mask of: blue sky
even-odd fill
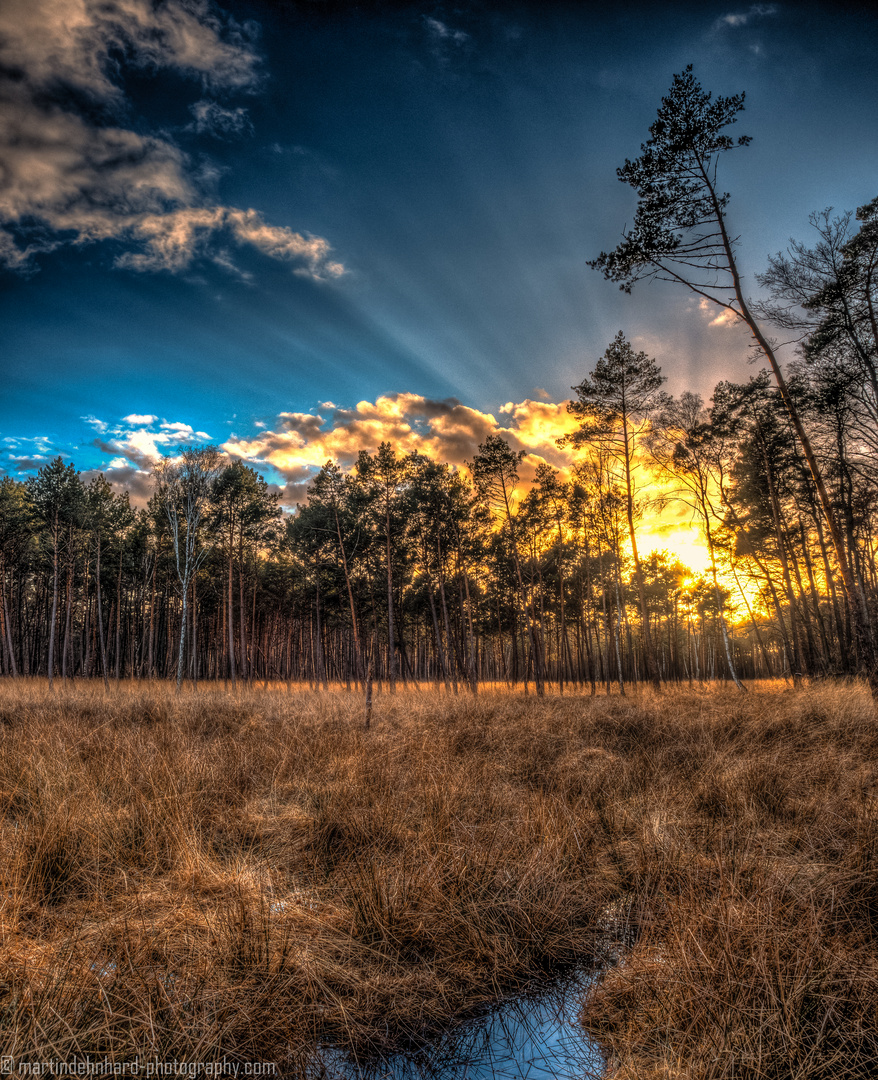
[[[491,429],[550,461],[555,433],[565,430],[564,402],[619,329],[658,359],[674,392],[695,388],[707,397],[717,380],[749,375],[747,337],[669,286],[642,286],[626,297],[585,262],[615,243],[634,210],[634,195],[616,180],[615,167],[636,154],[673,75],[692,62],[703,85],[718,94],[748,93],[739,132],[753,136],[752,147],[729,156],[724,179],[747,282],[791,236],[808,239],[808,213],[829,206],[850,210],[874,197],[878,165],[877,19],[870,6],[814,4],[447,4],[211,3],[206,0],[7,0],[0,11],[0,313],[3,325],[0,469],[22,477],[57,453],[144,491],[151,458],[184,442],[213,441],[255,463],[295,501],[314,466],[331,455],[344,462],[386,437],[461,462]]]

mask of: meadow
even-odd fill
[[[44,682],[9,681],[0,690],[0,1055],[19,1061],[104,1056],[111,1060],[269,1061],[282,1077],[320,1074],[318,1046],[336,1046],[363,1059],[418,1045],[488,1003],[576,965],[602,971],[583,1004],[582,1022],[607,1055],[607,1074],[616,1078],[839,1078],[875,1076],[878,1053],[878,727],[870,693],[859,684],[821,684],[794,691],[756,683],[744,695],[722,684],[616,696],[527,696],[497,688],[455,697],[426,686],[376,694],[370,730],[364,730],[362,698],[341,688],[320,692],[277,685],[231,694],[203,685],[196,692],[131,681],[109,691],[81,680],[49,693]]]

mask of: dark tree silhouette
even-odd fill
[[[561,443],[577,446],[592,444],[602,446],[623,468],[626,499],[626,515],[641,609],[644,650],[649,678],[656,689],[660,689],[660,676],[651,637],[643,574],[637,547],[635,525],[635,493],[633,475],[638,440],[647,430],[650,417],[665,403],[666,397],[660,389],[666,380],[657,364],[643,352],[635,352],[620,331],[599,360],[589,378],[573,388],[579,400],[568,402],[567,410],[580,421],[580,431],[567,436]]]

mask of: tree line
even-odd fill
[[[707,405],[696,393],[668,396],[658,364],[619,333],[567,404],[579,427],[563,441],[572,454],[565,474],[541,463],[526,493],[519,479],[524,452],[490,435],[464,470],[383,444],[348,471],[327,461],[294,514],[282,514],[277,495],[254,470],[211,447],[188,447],[156,465],[150,504],[137,512],[101,475],[87,482],[59,457],[28,481],[0,480],[0,670],[3,674],[117,680],[123,677],[224,680],[227,685],[277,680],[353,686],[431,680],[454,692],[498,680],[531,687],[625,688],[632,683],[728,678],[744,689],[746,679],[859,674],[878,687],[875,536],[878,405],[878,198],[853,213],[811,215],[812,237],[770,258],[759,304],[745,299],[717,165],[723,153],[749,144],[724,133],[743,108],[743,96],[712,99],[689,69],[675,78],[639,157],[617,171],[639,196],[633,225],[617,248],[592,263],[626,292],[648,277],[683,285],[745,325],[768,367],[744,383],[720,382]],[[709,569],[695,575],[668,553],[641,555],[637,537],[642,522],[672,500],[685,503],[701,531]],[[799,358],[784,372],[765,325],[797,333]]]
[[[230,686],[261,680],[309,681],[313,685],[435,680],[453,691],[500,679],[542,692],[547,683],[580,688],[667,681],[853,674],[860,671],[853,615],[824,526],[816,491],[782,398],[767,373],[717,387],[710,408],[694,393],[668,397],[656,362],[633,349],[620,333],[569,402],[580,428],[565,440],[576,452],[565,474],[541,462],[526,493],[519,480],[524,454],[498,435],[489,436],[464,470],[383,444],[345,473],[334,461],[324,464],[295,514],[282,514],[278,496],[256,471],[210,447],[189,447],[156,466],[153,496],[139,511],[101,475],[86,481],[59,457],[28,481],[0,480],[0,672],[61,678],[223,679]],[[868,457],[849,422],[839,431],[815,380],[804,369],[790,382],[802,415],[807,417],[845,527],[846,553],[871,611],[878,586],[874,547],[876,502]],[[636,543],[643,521],[679,499],[699,524],[708,559],[708,572],[696,575],[665,551],[642,556]]]

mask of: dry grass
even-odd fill
[[[857,687],[824,687],[800,693],[678,700],[673,715],[642,714],[641,725],[625,758],[630,775],[609,813],[632,922],[632,946],[592,992],[584,1018],[587,1029],[608,1049],[616,1080],[682,1077],[701,1080],[837,1080],[878,1076],[878,727],[870,695]]]
[[[871,1077],[878,1057],[878,850],[875,808],[878,732],[872,700],[856,687],[824,687],[799,694],[759,691],[743,696],[721,689],[627,698],[526,698],[497,691],[474,699],[408,691],[378,697],[371,732],[362,731],[362,701],[344,692],[173,693],[131,685],[107,696],[86,685],[50,696],[37,684],[0,687],[0,1054],[30,1060],[101,1054],[130,1059],[274,1061],[287,1074],[307,1071],[320,1041],[371,1053],[419,1042],[457,1016],[560,965],[608,949],[607,927],[631,946],[591,993],[584,1022],[603,1042],[618,1077]]]

